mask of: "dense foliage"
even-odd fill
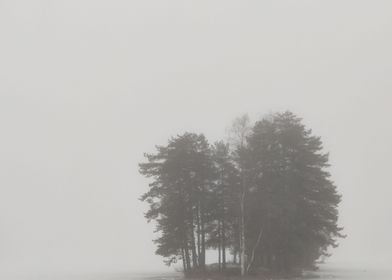
[[[313,266],[316,260],[327,253],[328,247],[337,245],[335,240],[341,236],[341,228],[337,226],[338,213],[337,208],[340,198],[327,170],[328,166],[328,155],[323,152],[322,143],[319,137],[313,136],[311,130],[305,128],[300,119],[290,112],[279,114],[273,114],[257,122],[249,130],[245,127],[234,127],[241,137],[231,146],[221,141],[211,146],[203,135],[188,133],[170,139],[167,146],[158,146],[156,154],[146,155],[147,162],[139,164],[141,174],[152,179],[149,190],[141,199],[151,205],[145,216],[149,220],[155,220],[160,237],[156,240],[157,248],[156,253],[163,256],[167,265],[182,259],[184,273],[205,270],[207,249],[217,249],[219,269],[224,270],[230,253],[235,264],[238,260],[242,265],[244,273],[261,269],[277,273],[288,272]]]

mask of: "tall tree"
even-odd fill
[[[226,269],[226,253],[228,248],[235,249],[238,238],[236,235],[238,232],[237,228],[238,226],[239,216],[238,197],[240,193],[240,178],[239,173],[235,166],[232,158],[230,154],[230,149],[228,144],[226,144],[222,141],[216,143],[213,147],[212,159],[214,164],[214,168],[216,173],[212,192],[214,196],[214,204],[211,210],[214,214],[215,220],[214,226],[210,230],[211,236],[210,243],[213,247],[218,248],[219,260],[219,268]]]
[[[206,250],[205,239],[205,227],[207,220],[206,206],[209,199],[208,189],[213,175],[210,146],[204,136],[191,133],[186,133],[170,140],[168,146],[158,146],[156,154],[146,156],[148,162],[139,164],[141,174],[153,179],[148,192],[142,196],[142,200],[150,203],[150,207],[145,216],[150,220],[155,220],[157,224],[157,230],[161,237],[154,241],[159,245],[156,253],[167,258],[166,264],[170,264],[180,258],[183,262],[183,267],[188,271],[205,268],[205,254]]]
[[[251,132],[250,120],[247,114],[235,119],[229,132],[230,134],[229,138],[231,143],[233,147],[233,152],[237,167],[240,173],[241,181],[239,196],[240,212],[239,230],[240,236],[240,257],[241,275],[243,276],[247,273],[246,266],[247,262],[246,245],[246,226],[245,222],[246,208],[246,198],[248,191],[248,175],[250,166],[249,165],[247,143],[248,136]]]
[[[248,151],[251,156],[252,176],[251,182],[253,191],[249,221],[250,227],[255,227],[250,237],[254,245],[262,229],[264,238],[263,251],[258,252],[259,256],[273,269],[277,271],[289,271],[293,268],[311,264],[321,255],[326,254],[327,247],[336,245],[336,237],[342,237],[341,230],[337,225],[338,212],[337,208],[340,198],[327,170],[328,166],[328,154],[324,153],[320,138],[312,135],[311,130],[305,128],[300,119],[290,112],[279,114],[274,114],[256,123],[249,139]]]

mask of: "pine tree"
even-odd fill
[[[209,245],[214,248],[218,248],[218,261],[220,270],[224,270],[226,268],[227,254],[228,249],[238,249],[237,243],[239,238],[238,233],[239,210],[238,203],[238,199],[240,192],[240,178],[239,173],[235,166],[232,158],[231,158],[229,145],[224,143],[222,140],[213,146],[212,159],[214,164],[215,178],[212,190],[211,188],[214,203],[210,209],[212,214],[213,212],[214,220],[209,229]]]
[[[301,268],[308,265],[312,265],[321,255],[326,255],[328,246],[336,246],[336,238],[341,236],[341,229],[337,225],[337,208],[340,198],[327,170],[328,164],[328,154],[323,153],[322,143],[319,137],[313,136],[311,130],[306,129],[299,118],[289,112],[281,114],[274,114],[256,123],[249,139],[248,149],[251,156],[252,174],[252,187],[253,191],[249,221],[250,240],[253,245],[261,230],[263,231],[263,242],[258,250],[260,265],[266,266],[279,272],[287,272],[296,267]]]
[[[208,215],[206,209],[209,199],[209,187],[213,174],[210,146],[204,136],[190,133],[185,134],[171,139],[167,146],[158,146],[156,155],[146,155],[147,162],[139,165],[141,174],[153,179],[148,192],[143,195],[141,199],[149,203],[151,207],[146,214],[147,219],[156,221],[157,225],[156,231],[160,233],[160,237],[155,241],[158,246],[156,253],[166,257],[166,263],[170,264],[182,258],[185,272],[200,269],[204,269],[205,265],[206,237],[205,227],[207,223]]]

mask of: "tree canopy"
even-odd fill
[[[243,274],[261,270],[273,273],[288,273],[292,271],[313,267],[320,257],[328,255],[328,248],[337,246],[337,238],[342,237],[342,229],[338,225],[338,206],[341,199],[328,171],[328,154],[323,151],[322,141],[303,125],[301,119],[290,112],[270,114],[250,127],[247,117],[238,118],[232,126],[237,138],[232,146],[222,141],[210,145],[203,134],[186,133],[171,138],[166,146],[158,146],[155,154],[145,154],[146,162],[140,164],[140,174],[152,179],[148,191],[140,198],[151,206],[144,216],[149,220],[155,220],[159,238],[155,240],[157,247],[156,253],[164,257],[168,265],[181,259],[185,273],[204,271],[206,267],[206,249],[218,250],[218,270],[225,270],[228,259],[227,255],[231,255],[230,262],[241,264]]]

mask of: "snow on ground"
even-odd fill
[[[378,269],[377,266],[363,266],[353,265],[331,264],[320,265],[320,271],[317,273],[318,277],[313,279],[319,279],[326,280],[331,279],[340,280],[392,280],[392,268],[388,268],[384,267]]]

